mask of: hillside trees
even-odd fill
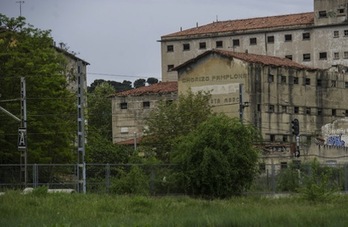
[[[46,31],[38,29],[26,24],[24,17],[14,18],[9,18],[0,14],[0,23],[1,27],[0,36],[0,88],[1,100],[0,105],[7,110],[20,117],[20,77],[25,77],[26,81],[27,105],[28,163],[63,163],[70,162],[73,157],[73,148],[76,132],[76,106],[75,108],[76,96],[67,90],[67,83],[65,75],[67,63],[63,55],[57,52],[52,46],[53,41],[50,35],[50,31]],[[7,115],[0,111],[0,163],[18,163],[20,159],[19,153],[17,150],[17,131],[19,124]]]

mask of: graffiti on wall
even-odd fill
[[[346,141],[342,140],[341,135],[331,135],[330,137],[329,135],[326,141],[326,144],[332,146],[344,147],[345,146],[345,142]]]

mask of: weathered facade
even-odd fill
[[[251,123],[262,132],[265,143],[263,147],[265,152],[265,157],[275,157],[279,163],[283,157],[285,161],[292,157],[291,147],[295,142],[290,123],[294,119],[298,119],[300,123],[300,137],[303,148],[311,143],[311,139],[321,135],[321,127],[338,119],[348,116],[348,76],[342,68],[334,68],[330,70],[317,69],[302,65],[288,59],[275,57],[220,50],[210,50],[174,68],[178,73],[178,92],[183,93],[190,88],[194,91],[199,90],[211,91],[212,96],[211,101],[214,111],[224,113],[231,117],[238,117],[245,122]]]
[[[176,81],[178,76],[176,72],[171,69],[211,49],[218,49],[250,53],[288,58],[298,63],[311,67],[324,69],[329,68],[333,65],[343,65],[348,66],[348,24],[347,20],[348,0],[314,0],[314,12],[246,19],[225,21],[219,21],[166,35],[162,36],[160,41],[161,45],[162,77],[162,81]]]
[[[134,143],[132,141],[142,137],[145,127],[145,120],[151,111],[155,108],[159,101],[172,101],[177,99],[178,89],[177,82],[161,82],[159,83],[117,93],[111,96],[112,100],[112,121],[113,143],[117,143],[130,141],[130,145]]]

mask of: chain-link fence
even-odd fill
[[[166,195],[185,194],[176,183],[176,177],[180,172],[179,166],[173,165],[113,164],[86,164],[86,193],[139,194]],[[341,191],[348,192],[348,165],[337,165],[333,166],[321,165],[314,169],[309,165],[298,164],[284,165],[271,164],[269,165],[260,165],[259,172],[250,189],[247,193],[254,194],[284,193],[295,192],[306,180],[310,179],[315,180],[314,176],[318,176],[318,184],[319,182],[325,173],[329,184]],[[27,187],[33,187],[46,186],[50,189],[73,189],[77,191],[81,191],[79,187],[78,165],[74,164],[27,164],[27,181],[25,184],[23,176],[24,165],[1,165],[0,167],[0,192],[12,189],[17,189],[21,190]]]

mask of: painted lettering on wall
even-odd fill
[[[341,135],[331,135],[333,136],[329,136],[327,139],[326,144],[331,146],[335,146],[344,147],[345,145],[345,140],[344,142],[341,138]]]
[[[213,81],[211,82],[222,81],[228,81],[241,79],[245,79],[247,76],[247,74],[227,74],[223,75],[212,75],[200,76],[189,78],[183,78],[180,80],[182,83],[186,83],[203,82],[208,82]]]

